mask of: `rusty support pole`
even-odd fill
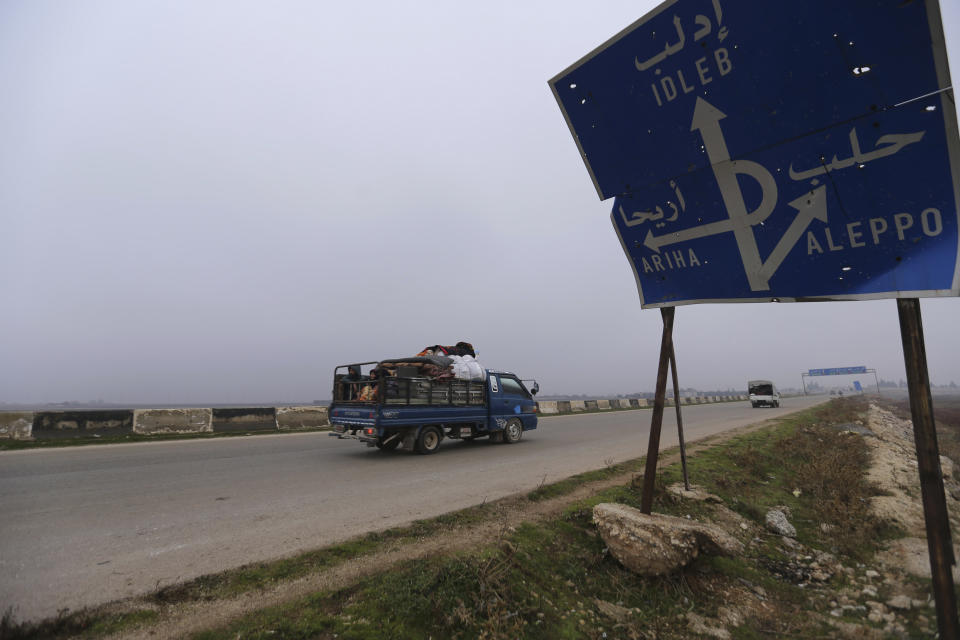
[[[654,402],[645,467],[644,482],[641,501],[641,512],[647,514],[651,513],[654,486],[655,482],[663,413],[664,409],[667,378],[667,371],[672,351],[672,332],[675,307],[662,307],[661,312],[663,323],[663,329]]]
[[[678,435],[684,484],[686,491],[690,491],[690,487],[689,483],[683,426],[681,407],[681,401],[679,387],[675,353],[675,349],[671,338],[670,363],[672,375],[673,391],[678,431]]]
[[[954,558],[934,421],[933,406],[928,373],[919,300],[915,297],[897,300],[918,464],[934,595],[938,620],[939,638],[960,639],[960,631],[952,573]]]

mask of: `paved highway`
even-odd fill
[[[446,441],[435,456],[422,456],[403,451],[385,453],[322,433],[284,434],[205,440],[125,444],[57,449],[0,452],[0,603],[20,620],[47,617],[64,608],[77,609],[251,562],[327,545],[364,532],[386,528],[535,488],[540,484],[644,455],[651,411],[643,410],[545,418],[516,445]],[[811,406],[825,398],[787,398],[780,409],[752,409],[747,401],[684,407],[685,431],[688,441]],[[661,448],[675,447],[677,440],[673,409],[667,408]]]

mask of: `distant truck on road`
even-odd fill
[[[487,437],[493,442],[511,444],[521,440],[523,432],[537,428],[537,404],[534,398],[540,387],[534,380],[530,388],[512,372],[483,369],[482,380],[438,379],[422,375],[415,365],[427,364],[427,358],[407,358],[337,366],[334,373],[333,400],[328,410],[333,437],[357,439],[368,446],[390,451],[401,445],[422,454],[435,454],[444,438],[471,440]],[[366,376],[361,373],[365,367],[372,367]]]
[[[770,380],[750,380],[748,384],[749,399],[753,408],[763,406],[776,407],[780,407],[780,395],[775,385]]]

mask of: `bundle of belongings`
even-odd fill
[[[391,377],[412,378],[428,378],[439,383],[453,379],[485,381],[485,368],[475,358],[475,352],[471,344],[459,341],[455,346],[434,345],[423,350],[417,356],[405,358],[383,360],[369,374],[370,384],[363,385],[356,399],[360,401],[371,401],[376,399],[377,393],[376,381],[386,377],[388,384],[388,393],[397,384],[389,382]]]
[[[381,375],[408,377],[425,377],[440,381],[456,378],[466,380],[485,380],[485,369],[475,358],[476,354],[471,344],[466,342],[459,342],[454,346],[435,345],[426,348],[414,357],[381,361],[378,368],[370,373],[374,377]]]
[[[420,357],[434,355],[451,356],[468,356],[475,358],[476,354],[471,344],[462,341],[453,346],[434,345],[426,348],[416,355]]]
[[[471,343],[461,341],[452,346],[436,345],[427,347],[419,353],[417,357],[440,357],[451,361],[448,366],[450,367],[449,371],[442,372],[438,378],[450,373],[454,378],[466,380],[485,380],[485,370],[476,359],[476,353]]]

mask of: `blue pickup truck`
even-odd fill
[[[355,439],[382,450],[392,450],[402,445],[421,454],[435,454],[444,438],[467,440],[488,437],[492,442],[511,444],[520,441],[524,432],[537,427],[537,404],[533,398],[540,386],[533,380],[529,387],[515,374],[503,371],[484,370],[484,380],[437,379],[422,375],[420,371],[408,365],[417,357],[338,366],[334,373],[333,400],[328,410],[333,437]]]

